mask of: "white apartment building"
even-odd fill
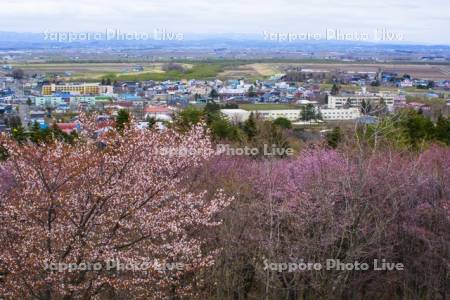
[[[368,104],[369,103],[372,105],[376,105],[380,104],[381,100],[383,100],[387,107],[389,111],[393,111],[394,107],[394,102],[398,95],[394,93],[388,92],[380,92],[376,94],[361,94],[341,96],[336,96],[328,95],[328,108],[334,109],[336,108],[353,107],[360,108],[363,102],[363,101]]]
[[[272,110],[261,110],[249,111],[241,109],[221,109],[221,112],[227,116],[229,120],[235,123],[246,121],[249,117],[251,113],[253,113],[265,119],[272,120],[282,117],[287,119],[291,121],[295,121],[300,119],[301,113],[301,109]]]
[[[300,120],[301,116],[301,109],[272,110],[263,110],[249,111],[241,109],[222,109],[221,112],[226,115],[229,120],[234,123],[238,123],[246,121],[249,117],[252,112],[257,115],[265,119],[272,120],[282,117],[287,119],[293,122]],[[360,108],[324,108],[320,109],[320,112],[324,121],[341,120],[354,120],[361,117]]]
[[[44,107],[55,107],[57,106],[65,103],[62,97],[50,96],[39,96],[35,97],[34,98],[35,106]]]
[[[254,111],[254,113],[259,115],[266,119],[273,120],[282,117],[287,119],[291,121],[296,121],[300,119],[301,115],[301,110],[299,109],[288,109],[286,110],[262,110]]]
[[[70,105],[74,105],[75,106],[81,104],[95,105],[96,101],[96,97],[92,96],[71,96],[70,99]]]
[[[324,108],[320,109],[320,112],[324,121],[341,120],[353,120],[358,118],[361,116],[360,109],[355,107],[351,107],[349,108]]]

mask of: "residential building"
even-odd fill
[[[192,95],[208,96],[212,90],[213,89],[209,86],[204,84],[198,84],[191,86],[188,88],[188,92]]]
[[[300,109],[270,110],[260,110],[248,111],[241,109],[221,109],[221,112],[227,116],[229,120],[238,123],[247,120],[249,116],[252,112],[256,115],[265,119],[272,120],[282,117],[287,119],[291,121],[297,121],[300,117],[301,111]]]
[[[145,119],[149,118],[153,118],[157,120],[171,121],[172,119],[172,110],[167,107],[161,106],[149,106],[144,109],[145,115]]]
[[[34,102],[35,106],[42,107],[57,107],[57,106],[65,103],[62,97],[58,96],[36,96],[38,97],[34,97]]]
[[[384,102],[389,111],[394,111],[394,106],[395,100],[399,95],[394,93],[388,92],[380,92],[376,94],[363,93],[365,94],[355,94],[339,96],[328,95],[328,108],[334,109],[338,108],[353,107],[360,108],[363,103],[374,105],[378,105],[382,102]]]
[[[287,119],[291,121],[295,121],[300,119],[301,114],[301,110],[299,109],[286,109],[282,110],[258,110],[253,113],[257,114],[265,119],[272,120],[282,117]]]
[[[70,105],[75,106],[81,105],[85,105],[94,106],[96,103],[96,97],[94,96],[71,96],[70,99]]]
[[[72,132],[76,132],[78,133],[81,129],[80,123],[76,122],[72,122],[74,123],[56,123],[56,126],[64,132],[68,134],[71,134]]]
[[[109,85],[101,85],[98,83],[83,83],[81,84],[51,84],[42,86],[42,95],[51,95],[56,92],[68,92],[74,95],[92,95],[109,94],[113,94],[113,87]]]
[[[361,116],[360,109],[355,107],[351,107],[349,108],[324,108],[320,109],[321,116],[324,121],[341,120],[353,120],[358,118]]]

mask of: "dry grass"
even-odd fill
[[[369,64],[347,63],[343,64],[333,63],[253,63],[227,67],[224,71],[218,74],[218,77],[227,79],[232,78],[263,78],[280,73],[291,67],[301,67],[305,69],[324,70],[331,72],[339,71],[356,72],[361,72],[365,71],[374,72],[381,70],[390,72],[394,72],[400,75],[409,74],[414,77],[432,80],[439,80],[450,79],[450,65],[408,64]],[[21,68],[30,73],[51,73],[64,74],[64,72],[72,72],[70,78],[75,79],[83,78],[90,79],[99,79],[109,73],[116,73],[120,75],[137,75],[143,73],[163,73],[162,67],[164,63],[97,63],[49,64],[30,63],[26,64],[15,64],[14,67]],[[133,72],[132,68],[137,65],[143,66],[144,70],[140,72]],[[182,64],[187,69],[192,68],[193,64]]]

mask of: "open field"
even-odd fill
[[[215,77],[222,79],[241,78],[246,78],[250,80],[263,79],[275,74],[283,73],[287,69],[293,67],[300,67],[304,69],[319,70],[331,72],[338,72],[342,71],[351,72],[372,72],[385,71],[398,73],[399,75],[408,74],[414,77],[432,80],[439,80],[450,79],[450,65],[442,64],[383,64],[361,63],[315,63],[285,62],[242,62],[236,61],[232,63],[204,63],[192,62],[182,63],[187,71],[183,73],[170,71],[172,72],[167,73],[162,70],[163,63],[71,63],[44,63],[12,64],[15,67],[24,69],[28,73],[36,73],[57,74],[63,76],[68,80],[99,80],[103,77],[108,76],[113,76],[119,79],[123,78],[127,80],[139,79],[143,80],[148,79],[160,80],[169,79],[193,79],[196,75],[200,79]],[[135,66],[142,66],[144,70],[137,72],[132,71]]]
[[[439,80],[450,79],[450,66],[445,64],[441,65],[421,64],[370,64],[348,63],[343,64],[333,63],[255,63],[242,66],[239,66],[234,69],[223,72],[219,75],[226,76],[244,74],[251,77],[265,77],[283,72],[287,69],[293,67],[300,67],[304,69],[309,69],[317,71],[340,72],[340,71],[353,72],[376,72],[381,71],[394,72],[400,75],[408,74],[414,77],[432,80]]]
[[[368,86],[366,87],[368,92],[374,92],[374,93],[382,91],[388,91],[396,93],[400,90],[407,93],[426,94],[430,92],[430,91],[434,91],[433,89],[429,90],[430,89],[421,89],[414,87],[410,87],[400,88],[393,86],[380,86],[376,87],[372,86]],[[349,92],[360,91],[361,87],[357,85],[349,84],[344,84],[340,85],[340,90]],[[331,90],[332,86],[332,84],[324,83],[326,84],[320,84],[321,89],[324,90]],[[439,91],[440,93],[449,94],[444,92],[443,92]]]
[[[418,64],[369,64],[349,63],[341,64],[333,63],[335,64],[319,63],[291,63],[287,64],[283,63],[275,63],[273,64],[265,64],[265,68],[270,68],[276,72],[281,72],[287,68],[295,66],[313,70],[320,70],[332,72],[346,71],[347,72],[375,72],[382,71],[399,73],[399,75],[408,74],[414,77],[433,80],[437,80],[450,79],[450,66],[443,64],[444,65]]]
[[[43,64],[37,63],[32,63],[28,64],[13,64],[14,67],[23,69],[26,72],[31,74],[36,73],[44,73],[48,75],[56,74],[62,76],[68,80],[100,80],[104,77],[107,77],[112,75],[117,76],[136,76],[148,73],[162,74],[166,73],[162,69],[163,63],[47,63]],[[144,70],[137,72],[132,70],[137,66],[141,66]],[[181,64],[187,69],[193,68],[191,64]]]

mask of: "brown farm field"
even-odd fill
[[[298,62],[288,63],[280,62],[244,63],[236,64],[224,67],[222,71],[216,74],[218,78],[227,79],[234,78],[261,79],[266,78],[272,75],[283,73],[286,69],[294,67],[300,67],[304,69],[319,70],[331,72],[341,71],[350,72],[376,72],[380,70],[396,73],[400,75],[404,74],[408,74],[415,78],[419,78],[431,80],[441,80],[450,79],[450,65],[441,64],[388,64],[356,63],[304,63]],[[13,64],[14,68],[15,67],[24,69],[27,73],[35,73],[58,74],[63,75],[67,72],[70,72],[64,76],[69,80],[78,80],[82,79],[91,80],[99,80],[105,75],[113,73],[117,75],[139,74],[147,72],[160,73],[164,72],[162,69],[163,63],[154,62],[156,63],[35,63]],[[142,66],[144,71],[139,72],[135,72],[131,69],[137,65]],[[188,68],[192,67],[195,63],[190,64],[186,62],[183,67]]]
[[[290,66],[294,66],[301,67],[305,69],[320,70],[324,70],[332,72],[336,71],[357,72],[376,72],[380,70],[389,72],[393,72],[401,75],[406,73],[416,78],[420,78],[432,80],[439,80],[450,79],[450,66],[444,64],[440,65],[436,64],[366,64],[351,63],[341,64],[311,63],[299,64],[273,64],[272,68],[276,68],[280,71],[284,70]]]
[[[294,67],[300,67],[303,69],[309,69],[317,71],[340,72],[378,72],[379,70],[396,73],[400,75],[408,74],[415,78],[418,78],[432,80],[450,80],[450,65],[426,64],[371,64],[349,63],[342,64],[334,63],[254,63],[250,64],[240,65],[228,68],[223,72],[219,74],[220,77],[227,78],[247,77],[254,78],[264,78],[275,74],[284,73],[288,69]]]

